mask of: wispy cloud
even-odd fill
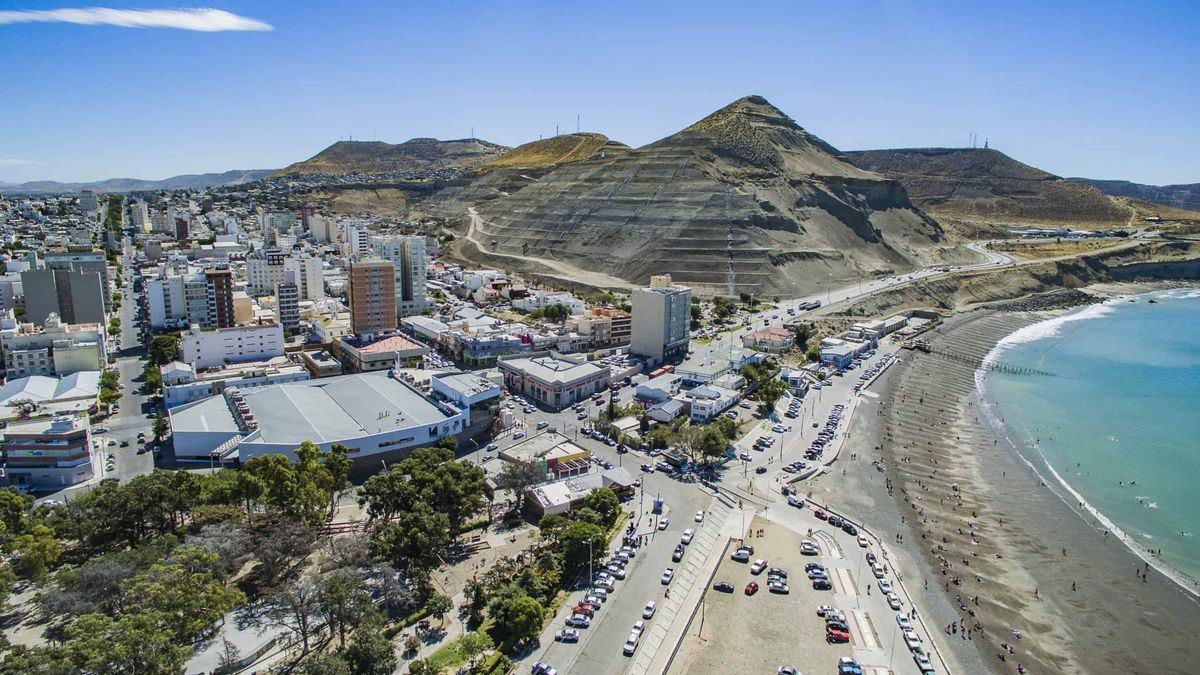
[[[95,7],[90,8],[0,11],[0,25],[24,23],[66,23],[84,25],[105,25],[135,28],[169,28],[207,32],[234,31],[271,31],[274,27],[260,20],[244,17],[222,10],[207,8],[195,8],[151,10],[116,9]]]
[[[0,166],[27,166],[40,164],[40,162],[33,160],[13,158],[0,158]]]

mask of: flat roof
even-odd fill
[[[346,342],[357,348],[361,353],[368,354],[426,349],[425,345],[420,344],[402,335],[393,335],[364,344],[359,340],[346,338]]]
[[[578,363],[550,356],[530,357],[501,360],[500,364],[524,371],[527,375],[549,383],[567,383],[604,372],[608,367],[602,368],[590,363]]]

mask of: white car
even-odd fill
[[[878,583],[878,587],[881,592],[885,595],[893,593],[893,588],[891,582],[887,580],[880,580]]]
[[[929,673],[934,673],[934,668],[929,658],[923,653],[915,652],[913,655],[914,661],[917,666],[919,671],[924,674]]]
[[[631,633],[627,640],[623,646],[623,654],[627,655],[631,655],[636,651],[640,638],[640,634],[631,632]]]
[[[907,614],[900,612],[896,612],[896,620],[899,626],[902,631],[907,630],[911,630],[912,626]]]
[[[868,541],[866,537],[860,534],[857,539],[858,545],[863,548],[868,548]]]
[[[666,517],[661,517],[658,523],[658,530],[661,531],[666,530],[669,524],[669,519]]]
[[[803,555],[818,555],[819,551],[815,543],[809,540],[803,540],[800,545],[800,550]]]
[[[894,610],[898,610],[901,608],[902,604],[897,594],[893,593],[887,593],[886,597],[888,605]]]
[[[648,601],[644,607],[642,614],[643,618],[647,620],[652,618],[656,611],[656,601]]]
[[[674,574],[674,570],[671,568],[667,568],[663,573],[660,578],[661,585],[669,585],[673,579]]]
[[[916,632],[910,629],[903,632],[903,638],[906,645],[911,651],[915,651],[922,650],[922,643],[920,638]]]
[[[519,431],[514,433],[512,437],[514,440],[518,440],[524,438],[525,435],[524,432]]]
[[[681,536],[681,543],[685,545],[690,544],[693,538],[694,533],[692,529],[686,529]]]
[[[702,523],[704,519],[704,511],[701,510],[696,512],[694,519],[698,523]]]
[[[766,568],[768,563],[765,559],[757,559],[751,566],[750,570],[752,574],[756,575],[761,573]]]
[[[645,623],[642,619],[635,622],[632,628],[631,633],[635,633],[640,636],[644,631]]]

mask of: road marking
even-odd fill
[[[841,583],[842,590],[842,594],[854,597],[858,595],[858,592],[849,569],[839,568],[835,570],[836,576]]]
[[[871,624],[861,610],[853,609],[851,612],[865,649],[874,650],[879,649],[879,643],[874,634]]]

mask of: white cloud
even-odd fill
[[[204,8],[141,10],[102,8],[0,11],[0,25],[23,23],[67,23],[83,25],[106,25],[135,28],[169,28],[207,32],[232,31],[273,31],[273,26],[259,20],[240,16],[223,10]]]
[[[34,160],[20,159],[15,158],[5,159],[0,158],[0,166],[24,166],[41,164],[39,162]]]

